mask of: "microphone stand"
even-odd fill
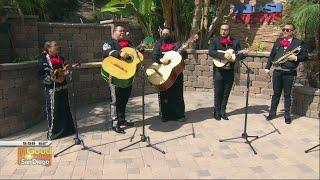
[[[247,134],[247,123],[248,105],[249,93],[250,77],[250,73],[253,72],[243,61],[239,61],[246,67],[247,79],[247,84],[246,99],[245,116],[244,131],[241,136],[235,137],[224,139],[219,139],[219,142],[231,142],[228,140],[241,139],[239,138],[245,139],[245,141],[244,143],[248,144],[256,156],[257,154],[257,153],[251,144],[251,142],[259,138],[259,136],[252,136]],[[248,138],[254,138],[253,140],[249,141]]]
[[[101,155],[102,153],[92,148],[85,145],[84,142],[79,136],[78,128],[77,124],[76,107],[76,103],[75,90],[73,74],[71,71],[71,78],[70,78],[72,81],[72,87],[73,107],[73,120],[75,131],[75,133],[74,144],[73,144],[68,147],[67,147],[59,152],[55,154],[54,153],[54,157],[56,157],[60,154],[71,148],[76,145],[81,145],[82,147],[81,151],[82,150],[85,150],[93,152]],[[74,59],[72,58],[71,47],[72,49],[72,45],[70,42],[69,47],[69,58],[71,61],[73,65],[74,63]]]
[[[310,148],[307,150],[305,150],[305,153],[309,153],[310,152],[314,149],[320,146],[320,144],[319,144],[315,146]]]
[[[145,79],[146,73],[144,65],[141,63],[140,68],[139,69],[142,75],[142,134],[140,134],[141,139],[120,149],[119,148],[119,152],[121,152],[126,149],[132,146],[141,142],[145,142],[148,144],[144,147],[150,147],[164,154],[165,154],[165,151],[162,150],[157,147],[150,142],[150,137],[148,136],[146,136],[145,129],[145,91],[144,93],[145,87]],[[141,60],[137,49],[135,48],[134,48],[136,52],[138,58],[140,62],[142,62],[142,60]]]

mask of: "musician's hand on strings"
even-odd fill
[[[129,54],[125,52],[121,52],[120,54],[120,58],[121,56],[124,60],[125,59],[129,57]]]
[[[162,64],[167,65],[170,63],[170,60],[166,59],[163,59],[161,60]]]
[[[297,56],[293,54],[289,56],[286,58],[290,61],[297,61]]]
[[[64,70],[64,74],[66,77],[69,73],[70,75],[70,70],[66,70],[65,72]]]
[[[226,54],[225,52],[224,58],[228,60],[230,60],[232,58],[232,54],[227,52]]]

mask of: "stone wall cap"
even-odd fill
[[[253,56],[264,57],[268,57],[270,56],[270,52],[250,52],[249,51],[248,56]],[[208,50],[206,49],[197,50],[195,49],[187,49],[186,52],[189,53],[200,53],[200,54],[204,53],[208,53]]]
[[[28,62],[12,63],[6,63],[0,64],[0,70],[3,71],[15,70],[24,69],[36,66],[38,61],[26,61]]]
[[[100,21],[100,24],[107,24],[122,23],[129,23],[129,21],[127,20],[117,20],[109,19],[111,20],[106,20]]]
[[[36,66],[38,61],[27,61],[29,62],[12,63],[6,63],[0,64],[0,70],[3,71],[15,70],[24,69]],[[103,62],[91,62],[87,63],[81,63],[81,67],[80,65],[79,69],[85,69],[96,68],[101,67],[101,63]]]
[[[101,67],[102,62],[90,62],[88,63],[81,63],[81,67],[80,65],[79,69],[84,69],[97,68]]]
[[[62,27],[95,27],[104,28],[106,27],[102,25],[97,23],[68,23],[52,22],[38,22],[38,25],[41,26],[45,26]]]
[[[270,52],[250,52],[249,51],[248,56],[266,57],[269,57],[270,56]]]
[[[199,50],[193,49],[186,49],[185,51],[188,53],[202,53],[200,54],[204,53],[208,53],[208,50],[206,49]]]

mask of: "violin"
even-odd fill
[[[60,68],[54,69],[52,76],[53,81],[57,82],[58,83],[62,83],[66,78],[66,77],[70,72],[72,70],[76,68],[79,68],[80,67],[80,63],[77,63],[72,65],[70,64],[66,64],[62,66],[64,67]]]

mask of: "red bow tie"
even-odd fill
[[[225,37],[220,40],[220,44],[225,46],[226,45],[232,45],[232,41],[229,39],[231,38]]]
[[[63,64],[63,59],[61,57],[55,56],[57,57],[50,57],[50,61],[52,65],[59,65]]]
[[[169,51],[174,49],[175,48],[175,44],[173,43],[163,43],[160,48],[161,51]]]
[[[287,39],[285,38],[280,41],[280,45],[283,47],[287,47],[286,48],[290,46],[291,43],[292,42]]]
[[[126,40],[119,40],[118,43],[120,47],[121,48],[128,47],[129,46],[129,42]]]

